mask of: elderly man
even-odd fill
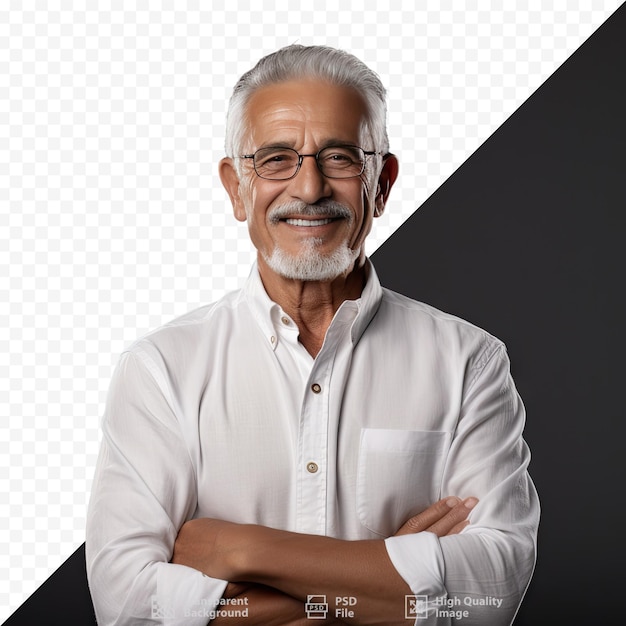
[[[534,569],[539,506],[527,469],[530,454],[522,438],[524,410],[511,378],[504,346],[496,338],[466,322],[382,288],[363,248],[374,218],[382,214],[398,172],[397,159],[388,151],[385,92],[377,76],[352,55],[331,48],[290,46],[264,58],[237,82],[229,107],[226,154],[218,169],[238,220],[246,221],[259,257],[244,288],[171,323],[139,340],[123,355],[112,381],[103,423],[103,440],[90,502],[87,535],[88,576],[99,624],[306,624],[310,618],[329,624],[448,624],[457,619],[482,626],[511,624]]]

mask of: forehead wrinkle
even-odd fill
[[[368,146],[363,146],[365,135],[364,123],[359,124],[358,137],[353,137],[352,133],[343,135],[337,134],[337,129],[332,129],[329,133],[322,128],[312,128],[306,122],[301,125],[293,126],[281,124],[277,124],[275,134],[271,130],[270,125],[261,125],[261,131],[263,135],[270,134],[258,141],[258,134],[253,123],[250,129],[249,137],[253,142],[255,150],[266,147],[289,148],[301,151],[304,145],[310,143],[314,145],[314,153],[327,147],[344,145],[362,147],[368,151]]]
[[[302,149],[309,141],[317,150],[332,144],[345,144],[360,145],[364,139],[367,125],[367,107],[360,94],[352,89],[318,81],[294,81],[266,86],[253,93],[247,104],[246,111],[248,131],[248,138],[253,144],[250,149],[271,146],[295,148]],[[338,110],[337,97],[342,103]],[[346,134],[341,134],[345,128]]]

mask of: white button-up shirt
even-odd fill
[[[179,527],[189,518],[208,517],[346,539],[385,539],[389,558],[418,598],[407,598],[407,616],[416,616],[418,624],[447,624],[463,610],[463,624],[510,625],[533,571],[539,508],[536,492],[526,471],[530,453],[522,438],[525,411],[512,381],[504,345],[491,335],[462,320],[382,288],[372,266],[361,299],[343,302],[329,327],[320,353],[313,359],[299,342],[296,323],[267,296],[255,267],[243,289],[188,314],[140,339],[122,357],[112,381],[102,425],[103,438],[89,506],[86,547],[89,582],[99,624],[206,624],[227,583],[187,567],[169,563]],[[480,498],[463,533],[440,539],[428,532],[391,537],[408,518],[446,495]]]

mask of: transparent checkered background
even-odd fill
[[[145,332],[240,285],[253,258],[245,227],[234,220],[215,170],[223,151],[225,107],[235,79],[265,54],[290,43],[327,44],[351,51],[378,72],[389,90],[389,126],[392,148],[401,160],[401,174],[384,217],[377,221],[368,246],[372,253],[621,3],[614,1],[430,1],[350,2],[309,1],[302,10],[291,3],[254,0],[153,2],[0,0],[0,564],[0,620],[7,618],[84,540],[85,515],[100,436],[99,423],[112,370],[123,348]]]

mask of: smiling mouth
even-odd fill
[[[284,221],[288,224],[296,226],[312,227],[325,225],[335,221],[333,218],[315,219],[305,219],[289,218],[280,221]]]

